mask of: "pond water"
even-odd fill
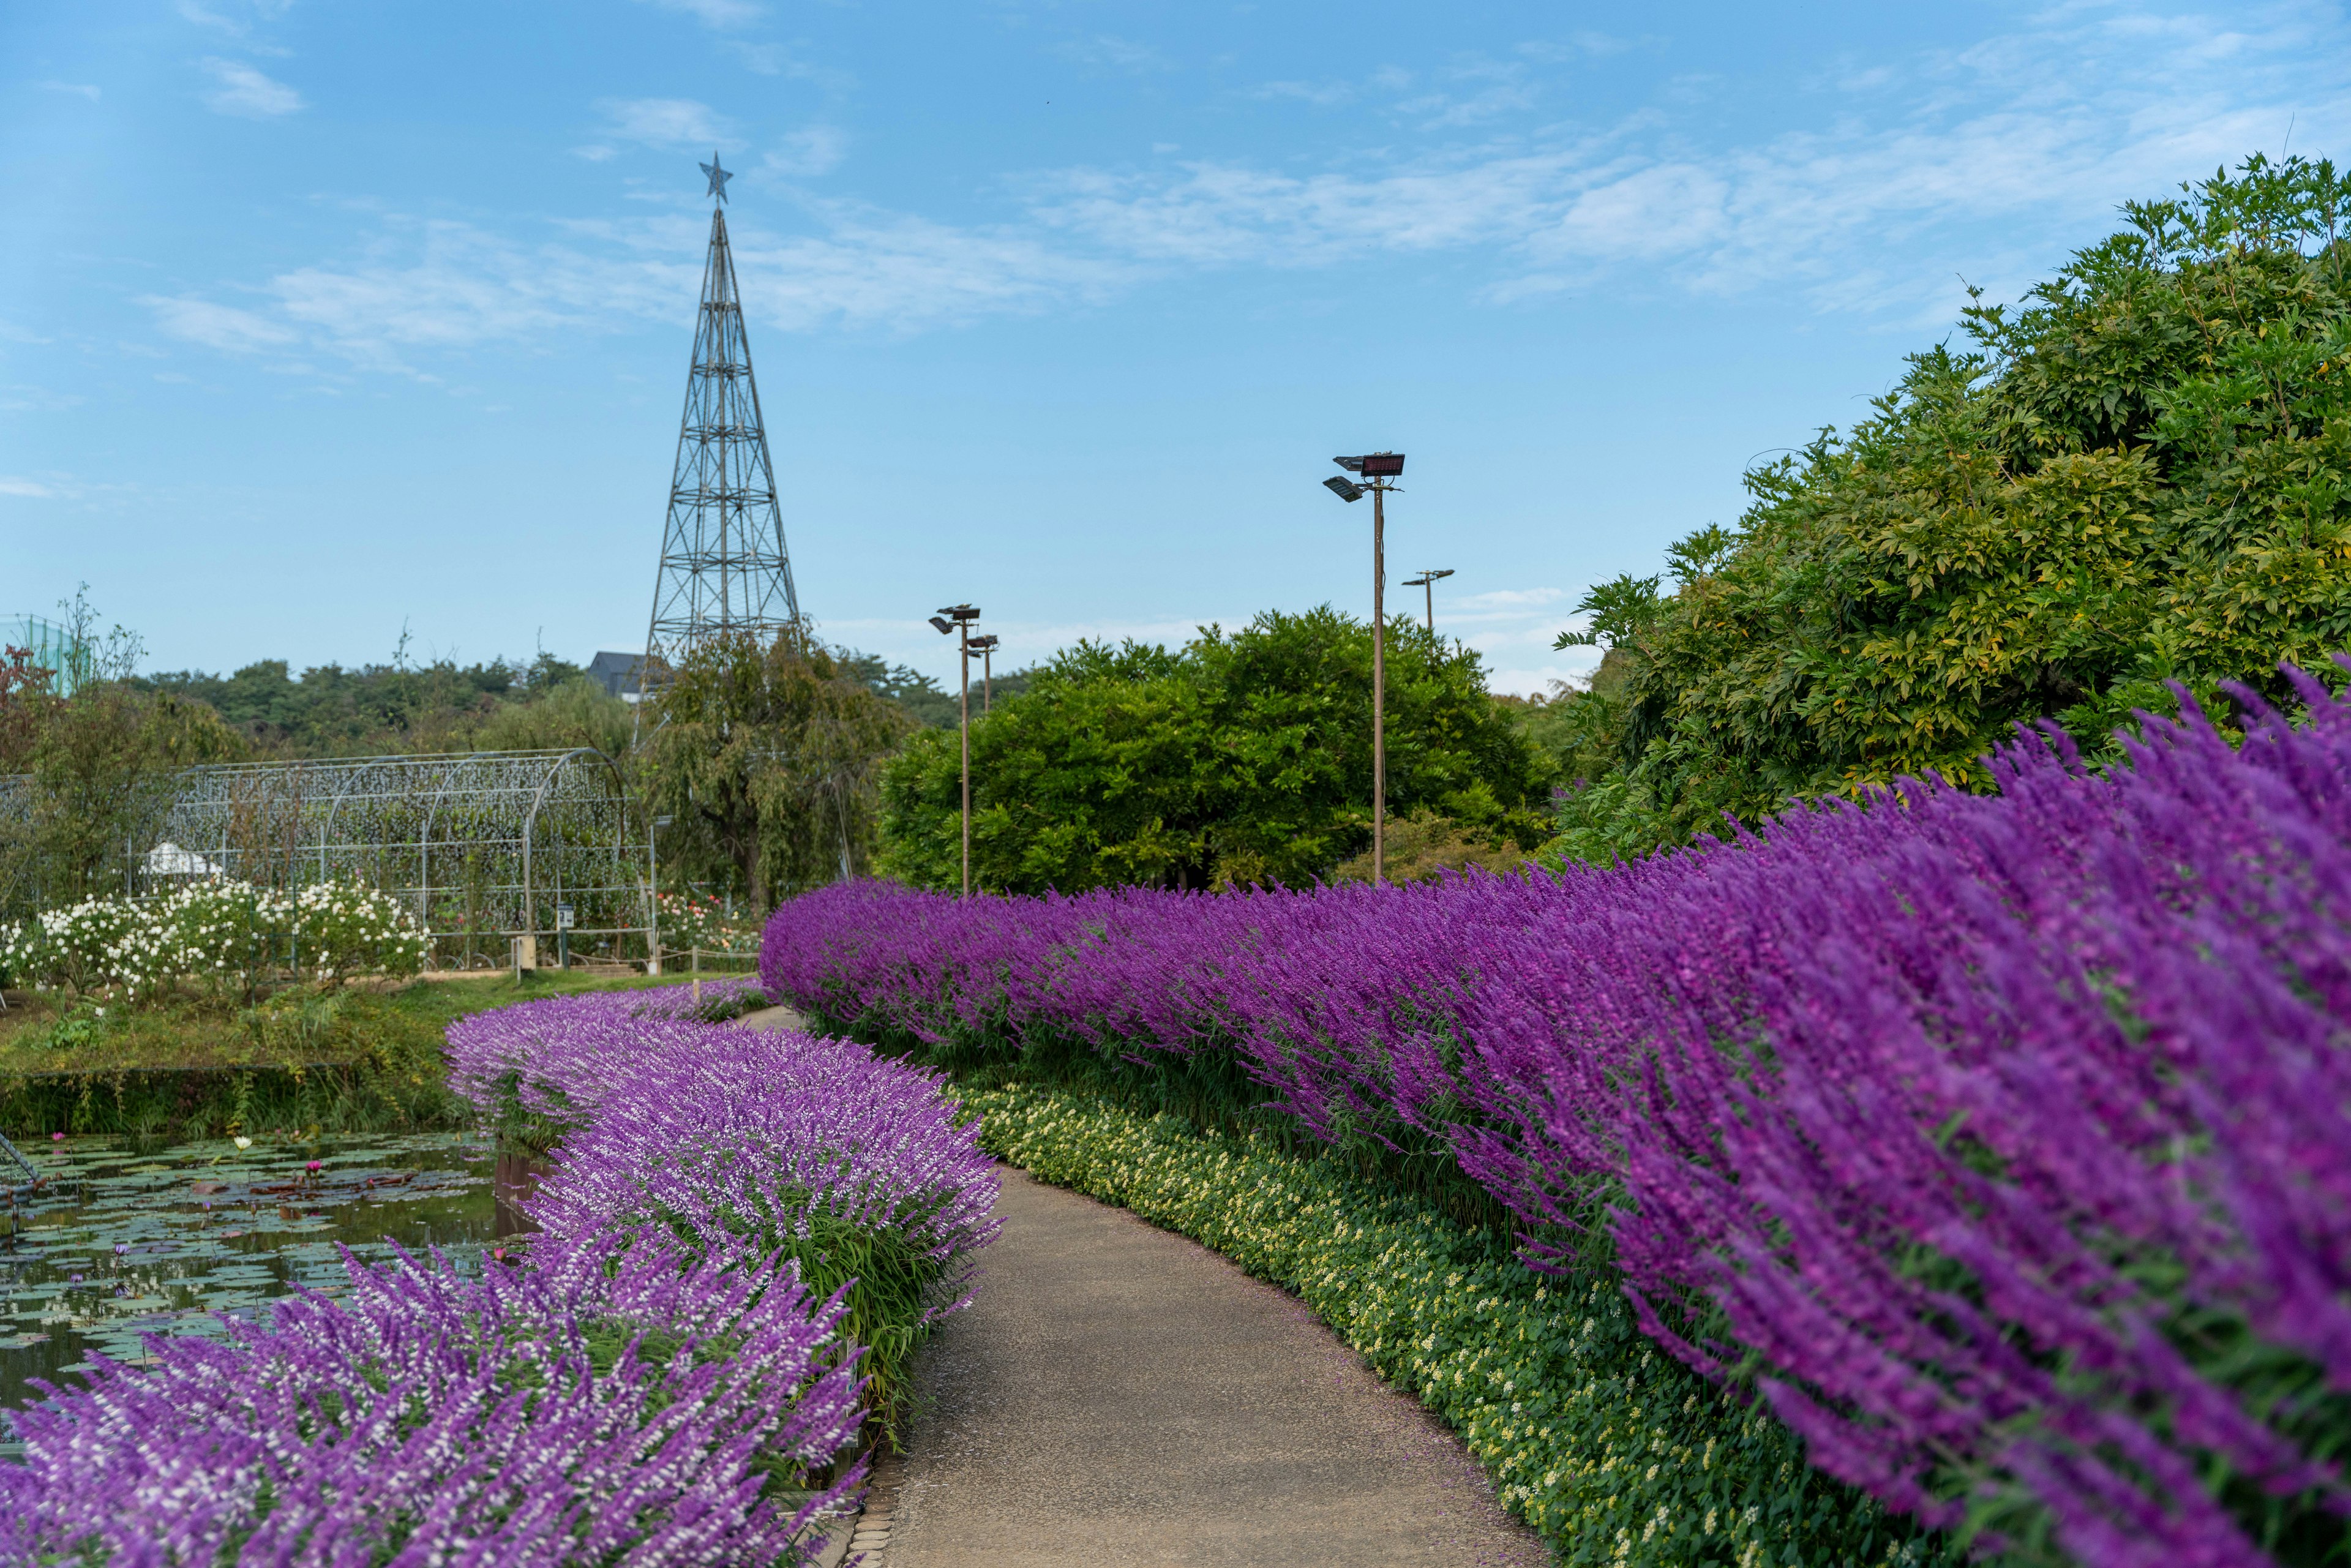
[[[300,1284],[338,1295],[349,1287],[340,1247],[368,1261],[389,1258],[394,1244],[416,1253],[438,1247],[464,1268],[477,1268],[485,1245],[512,1228],[512,1213],[496,1201],[492,1145],[475,1134],[430,1134],[258,1140],[246,1152],[222,1140],[146,1149],[124,1138],[82,1137],[21,1145],[43,1184],[26,1191],[22,1172],[0,1163],[0,1184],[18,1183],[13,1219],[0,1197],[0,1412],[40,1397],[25,1379],[37,1376],[67,1387],[93,1350],[132,1364],[142,1358],[142,1334],[222,1333],[218,1313],[266,1318],[267,1302]]]

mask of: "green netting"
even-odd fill
[[[0,616],[0,649],[21,647],[28,651],[31,663],[54,673],[50,689],[57,695],[69,695],[88,670],[89,653],[87,644],[73,637],[66,628],[35,615]]]

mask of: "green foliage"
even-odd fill
[[[543,969],[518,985],[511,977],[413,983],[395,991],[295,988],[252,1007],[181,995],[151,1010],[43,997],[0,1014],[0,1134],[44,1135],[53,1130],[186,1137],[219,1136],[233,1129],[307,1128],[356,1132],[468,1127],[479,1120],[469,1103],[447,1090],[442,1048],[447,1024],[458,1016],[539,996],[672,983],[610,980]]]
[[[0,899],[19,907],[64,904],[127,889],[131,870],[124,846],[141,841],[166,807],[177,771],[189,766],[235,758],[243,748],[211,709],[177,696],[139,692],[120,680],[85,681],[70,698],[47,703],[23,758],[27,786],[20,811],[5,830],[16,852],[10,859],[11,885],[0,887]]]
[[[1298,615],[1270,612],[1233,634],[1212,626],[1181,649],[1083,643],[1038,670],[1027,694],[1001,701],[972,727],[974,877],[987,890],[1026,893],[1134,883],[1188,888],[1311,881],[1370,841],[1370,628],[1326,607]],[[1534,751],[1487,696],[1478,654],[1398,618],[1387,638],[1387,745],[1390,811],[1433,811],[1488,838],[1533,847],[1547,829],[1540,810],[1548,777]],[[935,730],[916,736],[883,776],[884,871],[919,886],[960,884],[958,736]]]
[[[205,705],[260,756],[316,757],[591,746],[615,758],[627,748],[632,722],[631,709],[575,664],[541,650],[528,664],[501,658],[464,665],[445,657],[419,664],[408,659],[405,632],[390,661],[348,668],[336,663],[310,667],[296,676],[284,660],[257,660],[225,676],[190,670],[145,675],[130,681],[138,689]]]
[[[1609,762],[1564,804],[1559,851],[1583,859],[1640,852],[1769,813],[1792,796],[1857,792],[1908,774],[1990,787],[1979,758],[2020,723],[2056,719],[2101,760],[2135,709],[2169,711],[2168,679],[2210,701],[2225,680],[2281,695],[2280,660],[2318,670],[2351,642],[2351,183],[2326,163],[2253,160],[2168,200],[2126,205],[2127,228],[2086,250],[2016,309],[1979,304],[1966,311],[1967,350],[1940,347],[1912,357],[1899,386],[1843,439],[1824,431],[1803,451],[1747,476],[1752,503],[1737,531],[1704,529],[1674,550],[1675,591],[1644,604],[1656,580],[1619,580],[1586,599],[1593,639],[1624,653],[1631,675],[1623,697],[1582,706],[1579,744]]]
[[[892,665],[879,656],[851,652],[839,655],[846,670],[883,696],[903,706],[911,716],[925,727],[952,728],[960,723],[961,710],[959,694],[908,665]],[[1018,695],[1029,689],[1034,670],[995,671],[991,681],[984,681],[985,665],[974,663],[970,700],[975,716],[993,701]]]
[[[1689,1373],[1641,1335],[1612,1270],[1548,1278],[1516,1261],[1507,1237],[1458,1226],[1421,1206],[1252,1135],[1204,1134],[1176,1116],[1148,1117],[1085,1098],[1017,1085],[963,1092],[966,1110],[980,1114],[982,1146],[1044,1179],[1120,1206],[1197,1241],[1290,1291],[1395,1385],[1410,1391],[1457,1429],[1492,1477],[1503,1503],[1541,1534],[1565,1564],[1853,1565],[1957,1563],[1959,1552],[1806,1467],[1800,1443],[1783,1427]]]
[[[1530,852],[1506,838],[1468,830],[1450,819],[1426,811],[1391,820],[1386,825],[1384,875],[1392,883],[1434,881],[1448,872],[1459,873],[1474,866],[1500,875],[1523,871],[1530,862]],[[1330,881],[1370,883],[1374,873],[1372,852],[1368,849],[1333,867]]]
[[[765,643],[747,634],[710,638],[688,653],[668,684],[647,703],[645,756],[653,812],[674,819],[662,844],[664,867],[685,880],[716,880],[744,889],[755,912],[797,889],[862,873],[871,868],[876,839],[876,777],[881,765],[914,722],[846,668],[832,651],[796,630]]]
[[[599,680],[579,674],[545,688],[532,687],[529,700],[502,704],[486,716],[470,736],[472,749],[511,750],[591,747],[613,759],[624,758],[632,745],[635,716],[630,705],[611,695]]]
[[[751,1207],[728,1210],[720,1217],[726,1228],[763,1258],[779,1254],[793,1260],[814,1298],[821,1301],[842,1291],[844,1339],[867,1349],[858,1371],[867,1381],[866,1400],[880,1437],[894,1449],[899,1447],[910,1362],[929,1335],[931,1313],[953,1301],[941,1295],[947,1267],[912,1239],[926,1217],[915,1207],[904,1206],[881,1224],[859,1223],[837,1215],[801,1188],[772,1193],[747,1186]],[[699,1237],[693,1225],[673,1213],[659,1217],[678,1241],[693,1247]]]

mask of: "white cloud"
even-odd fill
[[[138,300],[156,312],[160,328],[169,335],[225,351],[241,352],[284,346],[296,340],[292,329],[251,312],[193,298],[148,296]]]
[[[699,288],[707,227],[698,215],[565,225],[566,242],[526,246],[462,223],[395,220],[357,263],[294,268],[253,292],[267,301],[246,309],[191,296],[145,298],[165,333],[230,352],[328,353],[361,369],[420,375],[419,356],[526,340],[542,332],[611,329],[643,320],[677,321]],[[1016,232],[956,227],[844,204],[810,204],[818,234],[778,236],[738,216],[733,230],[734,257],[753,319],[793,329],[829,325],[900,332],[951,325],[989,315],[1039,311],[1064,302],[1102,298],[1130,279],[1117,264],[1070,256]]]
[[[176,9],[183,19],[198,26],[212,27],[234,36],[242,36],[246,30],[243,25],[190,0],[179,0]]]
[[[658,148],[710,148],[731,149],[741,146],[729,121],[699,100],[670,99],[606,99],[599,100],[596,106],[607,117],[609,135]]]
[[[17,476],[0,476],[0,495],[26,498],[51,498],[59,497],[63,492],[57,486],[30,479]]]
[[[1352,101],[1358,93],[1355,85],[1347,81],[1314,82],[1293,80],[1276,80],[1264,83],[1250,90],[1249,96],[1264,100],[1290,99],[1322,107],[1331,107]]]
[[[766,7],[750,0],[644,0],[657,8],[690,15],[712,28],[725,29],[747,26],[766,15]]]
[[[1531,589],[1489,591],[1460,596],[1457,601],[1463,611],[1482,612],[1501,610],[1519,612],[1530,607],[1552,604],[1567,597],[1565,591],[1555,587],[1539,587]]]
[[[1161,51],[1149,45],[1108,35],[1097,35],[1087,38],[1066,41],[1057,47],[1057,53],[1078,63],[1099,68],[1136,73],[1173,69],[1174,66]]]
[[[608,161],[616,156],[616,150],[607,145],[598,144],[590,144],[572,148],[573,155],[593,163]]]
[[[847,137],[840,131],[829,126],[813,126],[787,135],[780,147],[767,153],[764,162],[767,171],[784,176],[820,176],[838,167],[846,153]]]
[[[205,103],[217,112],[248,118],[274,118],[294,113],[306,106],[297,90],[270,78],[248,64],[214,57],[200,62],[218,86],[204,97]]]
[[[88,400],[81,394],[58,392],[51,389],[29,383],[0,384],[0,412],[58,411],[80,405]]]
[[[47,80],[37,84],[43,89],[68,93],[85,97],[92,102],[99,102],[101,98],[101,89],[96,85],[73,83],[56,80]]]
[[[737,256],[754,315],[792,328],[833,325],[905,331],[1097,301],[1146,279],[1221,267],[1322,267],[1384,254],[1467,255],[1471,289],[1500,303],[1606,279],[1644,290],[1793,289],[1818,308],[1948,323],[1963,270],[1998,294],[2047,267],[2120,198],[2152,193],[2276,139],[2290,111],[2299,115],[2296,143],[2327,151],[2351,128],[2351,93],[2321,64],[2344,53],[2341,24],[2293,13],[2267,26],[2065,9],[1967,49],[1835,65],[1845,75],[1882,68],[1893,74],[1865,105],[1823,83],[1814,122],[1756,142],[1708,141],[1712,117],[1652,105],[1609,124],[1419,135],[1301,167],[1200,161],[1036,172],[1003,183],[1009,200],[995,221],[956,224],[802,196],[800,233],[778,235],[737,214]],[[529,245],[464,225],[391,222],[362,257],[291,270],[225,307],[196,294],[152,302],[166,332],[229,350],[330,353],[348,362],[406,369],[414,353],[648,319],[674,319],[699,275],[701,223],[667,216],[563,225],[561,243]],[[733,125],[699,99],[606,99],[612,137],[667,149],[741,148]],[[1538,50],[1512,63],[1462,61],[1421,69],[1419,111],[1441,118],[1530,87]],[[837,168],[846,138],[820,124],[794,132],[765,155],[760,172],[789,181]],[[592,161],[611,154],[601,140],[575,151]]]
[[[1725,224],[1724,210],[1730,185],[1713,171],[1685,163],[1664,163],[1646,168],[1587,190],[1575,197],[1551,233],[1536,236],[1536,243],[1550,251],[1631,258],[1689,253],[1719,236]]]

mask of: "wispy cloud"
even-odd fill
[[[664,217],[564,225],[562,241],[525,246],[459,222],[394,219],[358,264],[301,267],[278,275],[236,307],[191,295],[143,298],[166,335],[230,352],[281,361],[322,352],[355,368],[430,377],[419,357],[525,340],[547,330],[611,330],[648,320],[674,321],[699,285],[707,227],[700,218]],[[820,233],[779,236],[738,215],[732,247],[747,306],[762,320],[794,330],[824,325],[906,332],[1105,297],[1132,281],[1120,264],[1068,256],[1020,233],[953,226],[843,203],[808,203],[805,213]]]
[[[1248,96],[1263,100],[1290,99],[1320,107],[1332,107],[1353,101],[1359,90],[1355,83],[1345,81],[1325,81],[1276,80],[1260,84],[1249,91]]]
[[[216,83],[214,90],[204,95],[204,102],[215,111],[235,116],[261,119],[276,118],[298,112],[306,106],[297,89],[277,81],[246,62],[213,57],[199,63]]]
[[[827,173],[840,165],[847,151],[847,136],[836,128],[815,125],[789,134],[779,147],[766,153],[763,165],[768,172],[784,176],[816,176]]]
[[[737,148],[743,145],[729,120],[704,103],[695,99],[646,98],[629,99],[605,99],[595,105],[607,118],[607,135],[657,148]]]
[[[1106,34],[1064,41],[1056,47],[1056,52],[1075,62],[1095,68],[1136,73],[1175,69],[1174,62],[1155,47]]]
[[[793,234],[736,218],[737,259],[753,312],[778,325],[911,331],[1089,304],[1156,278],[1231,267],[1331,268],[1381,256],[1457,255],[1475,295],[1500,305],[1612,278],[1626,287],[1712,294],[1779,287],[1816,307],[1902,321],[1949,320],[1959,269],[1998,288],[2055,259],[2028,243],[2038,224],[2071,241],[2089,215],[2274,141],[2293,111],[2299,144],[2327,150],[2351,131],[2351,92],[2323,61],[2341,57],[2351,34],[2316,12],[2149,19],[2069,7],[1970,47],[1838,67],[1893,73],[1861,99],[1823,82],[1813,123],[1756,141],[1708,140],[1713,119],[1656,102],[1608,123],[1554,124],[1509,105],[1548,89],[1533,73],[1545,49],[1593,58],[1614,45],[1570,39],[1503,60],[1466,59],[1395,71],[1382,90],[1425,116],[1423,131],[1396,131],[1375,148],[1333,151],[1319,167],[1200,160],[1037,171],[1001,182],[996,218],[956,223],[801,194]],[[700,223],[664,217],[562,224],[554,241],[532,244],[471,226],[389,220],[360,257],[290,270],[264,284],[150,300],[166,333],[234,351],[413,369],[432,350],[674,317],[699,275]],[[696,99],[605,99],[607,135],[576,152],[600,160],[625,142],[685,150],[747,147],[736,125]],[[792,181],[837,168],[847,139],[822,124],[796,131],[765,153],[758,172]]]
[[[657,8],[688,15],[715,29],[730,29],[749,25],[766,15],[766,6],[748,0],[643,0]]]
[[[51,482],[45,482],[17,476],[0,476],[0,496],[26,498],[61,498],[69,493],[68,488]]]
[[[101,99],[101,89],[98,85],[73,83],[57,80],[46,80],[37,84],[41,89],[83,96],[94,103]]]
[[[88,400],[81,394],[59,392],[48,388],[27,383],[0,384],[0,412],[37,412],[58,411],[80,405]]]
[[[293,342],[298,335],[288,327],[249,311],[195,298],[148,296],[138,300],[156,313],[159,326],[170,336],[231,353],[280,347]]]

